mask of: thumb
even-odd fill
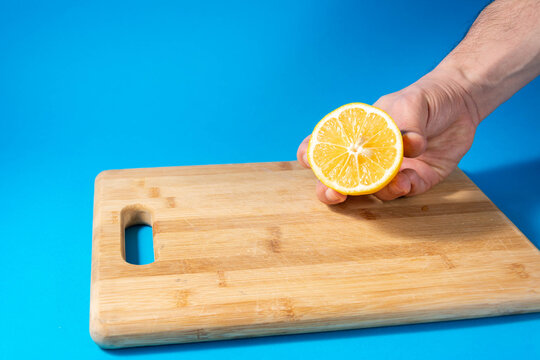
[[[418,156],[422,154],[425,150],[427,146],[427,141],[424,135],[420,133],[413,131],[402,130],[403,143],[404,151],[404,156],[406,157],[413,158]]]
[[[422,154],[425,150],[427,146],[427,139],[424,131],[428,115],[427,110],[422,98],[417,96],[412,96],[404,94],[390,94],[381,98],[373,105],[380,108],[388,113],[396,123],[401,131],[403,139],[404,157],[414,158]]]

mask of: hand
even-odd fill
[[[400,171],[390,183],[374,195],[382,200],[390,200],[400,197],[420,194],[428,190],[445,178],[454,170],[461,159],[470,148],[472,144],[476,128],[480,120],[475,103],[466,90],[468,86],[464,83],[465,79],[452,69],[439,67],[415,83],[400,91],[382,97],[373,105],[386,111],[394,120],[403,133],[404,158]],[[316,188],[316,193],[320,201],[327,204],[336,204],[345,201],[347,196],[327,187],[318,180]],[[298,161],[305,167],[309,167],[306,154],[309,136],[300,145],[297,154]]]
[[[405,157],[399,173],[387,186],[375,194],[380,200],[389,200],[404,196],[411,196],[425,192],[451,173],[471,146],[477,125],[497,107],[509,98],[517,91],[540,74],[540,0],[499,0],[493,2],[482,11],[463,40],[433,71],[403,90],[380,98],[374,105],[389,113],[402,131]],[[316,191],[320,201],[329,204],[336,204],[345,201],[346,197],[318,182]],[[297,155],[299,162],[309,168],[306,155],[309,136],[300,145]]]

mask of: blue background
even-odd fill
[[[114,358],[131,357],[201,359],[227,358],[244,359],[320,358],[333,356],[379,358],[539,358],[540,314],[428,324],[114,351],[103,351],[90,340],[88,325],[93,191],[94,178],[102,169],[288,160],[294,159],[297,146],[324,114],[341,105],[352,101],[374,102],[378,97],[408,85],[436,65],[461,38],[486,1],[270,1],[262,2],[94,1],[86,3],[54,1],[0,1],[0,147],[1,233],[0,356],[7,358]],[[540,147],[537,140],[540,133],[540,79],[535,80],[489,116],[479,128],[474,146],[460,165],[535,244],[540,245]]]

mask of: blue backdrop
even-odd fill
[[[145,355],[149,358],[212,359],[216,358],[261,359],[343,357],[432,359],[540,357],[540,314],[429,324],[114,351],[102,351],[89,339],[88,324],[93,191],[93,179],[102,169],[288,160],[294,159],[297,146],[322,116],[340,105],[355,101],[372,103],[380,96],[404,87],[435,66],[460,39],[486,1],[268,1],[262,2],[94,1],[83,4],[73,1],[1,1],[0,6],[0,149],[1,231],[0,358],[113,358]],[[489,116],[479,128],[473,148],[460,165],[537,246],[540,242],[540,147],[537,139],[540,132],[540,82],[538,78]]]

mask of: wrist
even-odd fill
[[[526,38],[516,42],[508,42],[504,45],[487,47],[481,51],[473,51],[467,47],[459,46],[453,51],[436,67],[433,71],[445,73],[462,86],[470,95],[477,107],[480,120],[482,120],[500,105],[510,98],[517,91],[540,74],[540,47],[537,41],[531,44],[531,40]]]
[[[441,117],[445,118],[458,117],[464,117],[470,119],[475,128],[480,123],[483,118],[478,103],[478,96],[481,92],[476,84],[471,81],[457,68],[445,63],[442,63],[416,82],[414,85],[420,88],[424,93],[430,108],[430,115],[434,117]]]
[[[492,105],[496,103],[494,92],[497,88],[497,83],[487,81],[486,75],[480,71],[477,71],[475,67],[469,65],[465,62],[460,61],[450,54],[433,70],[443,74],[454,82],[463,89],[464,96],[468,99],[470,106],[476,110],[476,124],[478,124],[500,104]]]

